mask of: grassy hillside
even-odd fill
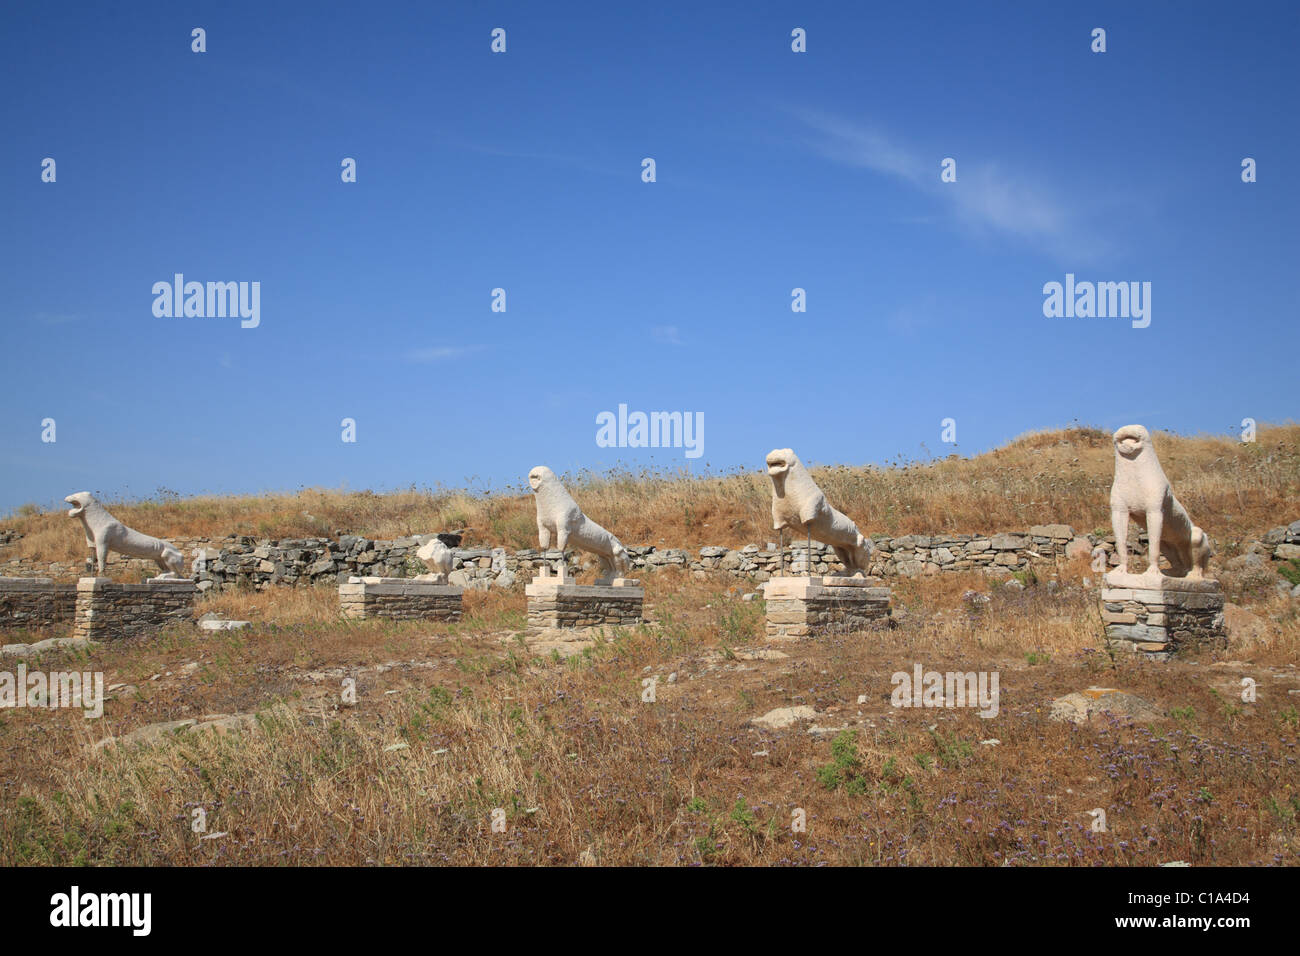
[[[1093,427],[1030,433],[984,455],[869,467],[832,466],[813,469],[829,499],[869,534],[1019,530],[1034,524],[1063,522],[1081,531],[1109,528],[1108,499],[1114,457],[1108,434]],[[122,521],[145,532],[171,538],[220,538],[232,533],[284,539],[349,532],[383,540],[436,530],[468,528],[467,546],[523,548],[537,545],[532,497],[521,492],[486,495],[457,491],[337,491],[314,489],[250,496],[174,498],[107,504]],[[735,546],[770,540],[770,487],[764,472],[758,470],[703,478],[670,473],[620,471],[564,476],[585,511],[627,543],[696,549],[705,545]],[[1256,536],[1300,512],[1300,424],[1260,428],[1256,443],[1244,444],[1225,436],[1185,437],[1158,432],[1153,441],[1180,500],[1226,554],[1234,541]],[[41,513],[27,506],[0,523],[25,535],[11,553],[46,560],[78,560],[82,555],[82,538],[61,511]]]

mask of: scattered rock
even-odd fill
[[[814,735],[836,734],[849,728],[845,726],[826,727],[812,723],[807,730],[807,734]]]
[[[1165,715],[1150,702],[1140,697],[1111,688],[1088,687],[1085,691],[1067,695],[1053,701],[1050,716],[1053,720],[1068,721],[1077,725],[1082,724],[1099,715],[1127,717],[1139,721],[1159,720]]]
[[[1272,568],[1271,563],[1266,557],[1256,552],[1249,552],[1226,561],[1223,566],[1224,572],[1220,577],[1236,583],[1242,589],[1247,591],[1264,588],[1276,581],[1276,575]]]
[[[59,649],[88,649],[98,643],[85,638],[50,638],[31,644],[11,644],[0,647],[0,656],[26,658],[45,651]]]
[[[191,728],[195,732],[210,732],[220,734],[255,728],[257,724],[255,715],[250,713],[233,715],[207,715],[198,723]]]
[[[1065,558],[1071,561],[1084,558],[1090,558],[1092,553],[1092,543],[1087,537],[1081,536],[1076,536],[1065,548]]]
[[[751,723],[772,729],[778,729],[790,726],[801,720],[812,720],[819,716],[816,710],[809,706],[801,705],[791,707],[777,708],[763,715],[752,719]]]
[[[244,629],[251,626],[251,622],[243,620],[230,620],[220,619],[213,616],[205,615],[199,622],[199,629],[207,631],[220,631]]]
[[[199,721],[192,719],[182,719],[147,725],[119,737],[108,737],[94,743],[91,749],[99,750],[116,745],[145,745],[158,742],[166,736],[195,726]]]
[[[1268,561],[1259,553],[1253,551],[1228,560],[1224,565],[1225,569],[1232,571],[1240,571],[1265,568]]]

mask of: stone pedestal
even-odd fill
[[[95,640],[110,640],[155,632],[176,623],[192,623],[198,589],[194,581],[187,578],[158,578],[142,584],[122,584],[105,577],[83,577],[77,581],[73,637]]]
[[[0,628],[39,628],[67,622],[73,619],[76,600],[76,585],[70,582],[55,582],[50,578],[0,578]]]
[[[863,630],[873,623],[887,621],[890,613],[890,588],[874,580],[861,577],[820,576],[773,577],[762,586],[766,603],[766,631],[769,638],[802,637]]]
[[[1102,616],[1108,646],[1117,650],[1136,652],[1161,661],[1180,650],[1194,646],[1225,647],[1228,640],[1224,619],[1224,596],[1218,581],[1167,577],[1151,578],[1141,575],[1110,572],[1101,591]]]
[[[577,628],[595,626],[635,625],[643,622],[644,590],[637,579],[618,578],[599,581],[593,585],[578,585],[569,576],[559,577],[542,573],[526,586],[528,626],[532,628]]]
[[[367,577],[352,577],[338,588],[340,606],[343,616],[350,619],[362,619],[376,617],[404,620],[416,619],[458,622],[462,616],[463,589],[443,582],[403,578]]]

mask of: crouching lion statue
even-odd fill
[[[1147,429],[1139,425],[1128,425],[1117,430],[1113,436],[1115,451],[1115,470],[1110,499],[1112,521],[1119,563],[1112,574],[1128,574],[1128,525],[1130,517],[1148,532],[1149,564],[1144,576],[1158,579],[1161,575],[1159,560],[1163,554],[1170,566],[1169,576],[1201,579],[1209,575],[1209,561],[1214,551],[1208,536],[1192,523],[1186,510],[1176,498],[1158,460]]]
[[[67,516],[80,518],[84,530],[87,547],[94,551],[98,574],[104,575],[106,557],[111,550],[132,557],[154,560],[162,570],[164,577],[180,577],[184,572],[184,558],[181,552],[171,543],[128,528],[115,518],[88,491],[68,495],[64,500],[73,506]]]
[[[772,450],[765,459],[772,486],[772,514],[774,532],[790,528],[831,547],[850,575],[867,573],[874,545],[861,534],[853,521],[830,505],[823,493],[791,448]]]
[[[585,515],[550,468],[538,465],[530,471],[528,479],[535,496],[540,547],[545,550],[550,548],[552,533],[556,538],[556,545],[562,552],[570,545],[596,555],[601,563],[600,578],[605,579],[626,576],[630,568],[630,561],[625,548],[615,536]]]

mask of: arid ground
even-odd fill
[[[253,622],[248,630],[210,633],[179,627],[154,638],[50,651],[21,661],[28,669],[102,671],[113,693],[98,721],[73,710],[0,710],[0,864],[176,864],[1025,865],[1300,864],[1300,602],[1285,595],[1275,574],[1235,574],[1225,564],[1271,527],[1300,518],[1300,426],[1262,429],[1257,443],[1157,435],[1157,450],[1182,502],[1215,540],[1229,608],[1230,646],[1164,663],[1112,657],[1103,646],[1095,576],[1085,560],[1043,568],[1020,589],[976,573],[893,580],[896,626],[828,637],[770,643],[764,636],[762,602],[752,581],[664,569],[644,576],[650,623],[613,632],[527,632],[522,591],[467,592],[460,624],[339,620],[336,593],[327,587],[208,593],[198,610]],[[866,531],[1000,531],[1056,520],[1086,531],[1106,527],[1111,450],[1105,433],[1076,429],[1030,436],[986,456],[873,469],[829,468],[815,473],[830,498]],[[163,536],[356,532],[377,537],[469,526],[473,546],[533,546],[531,504],[525,496],[412,491],[387,495],[306,491],[258,498],[160,499],[112,509],[125,522]],[[629,542],[685,547],[767,541],[765,478],[757,474],[694,479],[628,474],[573,482],[584,509]],[[924,670],[998,673],[999,711],[891,706],[892,673]],[[55,561],[81,557],[80,531],[62,516],[29,509],[0,523],[25,535],[11,547]],[[1053,700],[1095,686],[1121,689],[1151,705],[1138,719],[1100,717],[1078,724],[1051,718]],[[812,709],[783,727],[754,719],[793,706]],[[67,635],[55,630],[4,634],[7,643]],[[1241,700],[1242,677],[1257,682],[1255,702]],[[644,680],[654,677],[655,701],[643,701]],[[493,811],[504,811],[505,832],[493,831]],[[355,703],[343,698],[346,679],[355,680]]]

